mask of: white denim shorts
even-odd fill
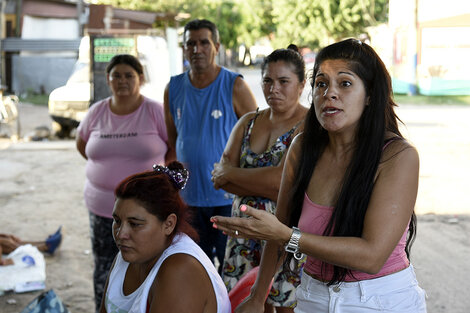
[[[379,312],[381,311],[403,313],[426,313],[425,291],[419,287],[412,265],[408,266],[410,267],[396,273],[373,279],[354,282],[343,282],[335,285],[329,286],[324,282],[319,281],[313,278],[304,272],[302,274],[301,283],[296,290],[297,306],[293,312],[300,313],[356,313]]]

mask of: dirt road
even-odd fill
[[[405,134],[417,146],[421,160],[420,188],[416,209],[419,215],[418,226],[418,236],[412,251],[412,260],[421,286],[428,292],[428,313],[468,313],[470,306],[468,291],[470,287],[470,228],[470,207],[468,181],[470,174],[470,127],[467,120],[470,116],[470,108],[462,107],[403,106],[397,112],[406,124]],[[88,217],[82,196],[85,162],[76,151],[73,141],[13,142],[0,138],[0,214],[2,223],[0,232],[13,233],[25,239],[42,239],[63,224],[65,236],[60,250],[52,257],[46,257],[47,288],[53,288],[68,307],[72,313],[93,312],[92,293],[92,262],[88,230]],[[48,125],[47,108],[31,106],[21,106],[23,134],[32,131],[35,126]],[[40,292],[32,292],[24,294],[11,294],[0,296],[0,313],[17,313]]]

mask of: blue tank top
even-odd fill
[[[191,84],[188,72],[172,77],[169,84],[169,108],[177,131],[176,148],[177,159],[184,164],[189,171],[189,179],[185,189],[181,190],[181,195],[187,204],[191,206],[209,207],[231,205],[232,196],[222,189],[215,190],[211,181],[211,173],[214,163],[219,162],[232,129],[238,119],[234,111],[232,101],[234,83],[236,78],[241,75],[230,71],[222,67],[220,72],[215,81],[205,88],[201,89],[196,88]]]

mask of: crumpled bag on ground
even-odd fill
[[[43,254],[35,247],[29,244],[19,247],[8,255],[3,257],[12,259],[14,263],[13,265],[0,266],[0,293],[12,290],[16,292],[24,292],[36,290],[41,290],[45,288],[46,273],[45,270],[45,262]]]

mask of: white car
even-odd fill
[[[77,127],[87,112],[90,104],[91,94],[90,74],[89,63],[77,61],[72,74],[65,85],[55,89],[50,93],[48,105],[49,109],[49,114],[53,121],[52,127],[53,133],[62,138],[64,137],[68,137],[73,129]]]

